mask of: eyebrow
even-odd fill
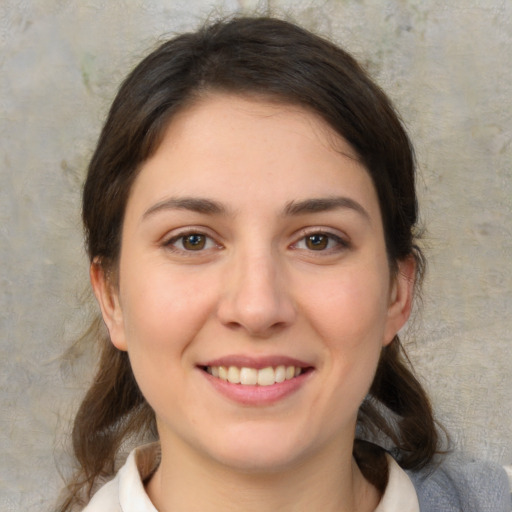
[[[369,221],[371,220],[370,216],[366,209],[358,202],[350,198],[335,196],[336,197],[318,198],[307,199],[302,201],[292,201],[287,204],[284,210],[284,214],[293,216],[303,214],[324,212],[339,209],[349,209],[358,213]]]
[[[157,203],[146,210],[143,215],[143,219],[151,216],[158,212],[170,210],[187,210],[199,213],[208,214],[223,214],[227,213],[226,207],[216,201],[204,198],[184,197],[182,198],[168,198]]]
[[[284,216],[296,216],[304,214],[325,212],[340,209],[350,209],[360,214],[369,221],[371,220],[370,215],[360,203],[350,198],[335,196],[336,197],[318,198],[313,198],[300,201],[292,201],[287,203],[283,211]],[[156,213],[171,210],[186,210],[204,214],[217,215],[224,215],[228,213],[227,208],[221,203],[211,199],[190,197],[176,198],[173,197],[162,200],[152,206],[145,211],[143,215],[143,219],[150,217]]]

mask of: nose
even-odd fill
[[[296,316],[296,309],[291,296],[291,291],[283,269],[271,254],[257,255],[246,255],[231,262],[223,281],[223,294],[218,306],[218,317],[223,324],[234,329],[242,329],[252,336],[265,338],[293,323]]]

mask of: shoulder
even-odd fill
[[[115,477],[100,488],[82,512],[157,512],[144,489],[144,480],[150,476],[159,463],[159,447],[157,443],[137,448],[131,452],[126,461]]]
[[[429,466],[419,471],[407,471],[416,489],[421,510],[426,512],[443,510],[443,512],[510,512],[512,508],[509,480],[505,471],[502,467],[491,463],[481,461],[459,454],[454,454],[444,458],[441,462]]]

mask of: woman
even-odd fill
[[[68,510],[114,475],[116,454],[126,440],[158,441],[134,450],[117,476],[95,494],[86,511],[269,510],[379,511],[478,510],[480,501],[493,510],[508,510],[505,473],[493,467],[470,467],[471,489],[461,489],[457,479],[468,477],[467,469],[444,465],[434,471],[433,458],[441,449],[428,397],[407,366],[397,334],[409,317],[414,289],[421,279],[424,259],[414,240],[417,218],[412,147],[389,101],[352,58],[332,44],[282,20],[242,18],[214,24],[194,33],[171,39],[142,61],[124,82],[112,106],[89,168],[82,201],[93,288],[109,333],[102,349],[99,371],[77,415],[72,439],[80,467],[61,510]],[[492,473],[491,484],[478,482]],[[464,498],[474,508],[461,508]]]

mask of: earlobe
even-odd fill
[[[99,262],[95,260],[91,263],[90,270],[90,278],[94,293],[100,307],[104,322],[109,332],[111,341],[116,348],[123,351],[127,350],[124,332],[123,314],[119,300],[119,295],[115,285],[107,276],[104,269]]]
[[[410,316],[414,291],[416,264],[412,256],[404,260],[398,262],[398,270],[393,277],[388,308],[388,315],[383,345],[389,344],[398,332],[405,324]]]

